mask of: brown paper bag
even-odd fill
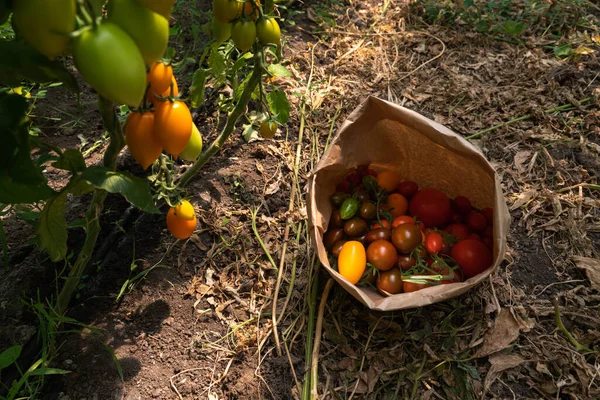
[[[332,277],[353,296],[371,309],[385,311],[419,307],[448,299],[462,294],[484,280],[498,268],[504,256],[510,218],[499,181],[492,166],[473,145],[447,128],[413,111],[370,96],[346,120],[309,178],[308,207],[311,237],[320,260]],[[384,297],[374,289],[352,285],[330,266],[322,238],[327,228],[332,209],[329,197],[335,190],[336,185],[350,169],[363,164],[370,164],[374,170],[397,170],[404,179],[416,181],[420,187],[432,187],[441,190],[451,198],[461,195],[467,196],[476,208],[492,207],[494,211],[494,265],[484,272],[464,282],[434,286],[414,292]]]

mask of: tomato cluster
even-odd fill
[[[375,284],[380,293],[387,296],[403,292],[412,292],[434,285],[455,283],[473,277],[491,267],[493,260],[493,209],[476,210],[467,197],[459,196],[451,200],[445,193],[433,188],[420,188],[416,182],[403,180],[398,172],[385,170],[378,173],[367,166],[360,166],[350,171],[343,180],[337,184],[336,191],[330,198],[333,208],[328,229],[323,238],[323,244],[331,256],[337,259],[337,269],[352,284]]]
[[[234,0],[213,0],[212,7],[214,18],[212,25],[212,29],[213,35],[217,43],[223,43],[231,38],[234,44],[240,51],[245,52],[251,49],[257,39],[262,45],[279,45],[281,35],[280,28],[276,20],[272,17],[262,15],[262,12],[260,0],[252,0],[241,2]]]

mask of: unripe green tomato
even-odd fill
[[[260,42],[264,44],[273,44],[278,45],[280,42],[281,33],[280,28],[277,22],[274,18],[270,17],[266,17],[257,22],[256,26],[257,36]]]
[[[212,29],[212,33],[215,40],[218,45],[230,39],[232,31],[232,23],[221,23],[214,19],[213,18],[211,27]]]
[[[274,137],[277,130],[277,125],[275,122],[271,121],[265,121],[261,123],[260,129],[260,133],[263,138],[265,138],[269,139]]]
[[[236,47],[243,52],[250,50],[256,39],[256,26],[254,22],[242,20],[238,20],[233,24],[231,37]]]
[[[200,132],[195,124],[193,124],[192,131],[188,144],[185,148],[179,155],[180,158],[186,161],[194,162],[202,152],[203,144],[202,137]]]
[[[75,29],[76,17],[76,4],[75,0],[17,0],[13,2],[13,11],[12,22],[21,37],[27,41],[32,47],[52,60],[65,53],[71,40],[66,34],[70,33]]]
[[[116,103],[135,107],[139,106],[145,93],[146,83],[146,69],[140,52],[132,38],[116,24],[107,21],[101,23],[96,27],[85,31],[73,40],[73,58],[76,66],[83,78],[102,96]]]
[[[128,34],[135,42],[146,64],[150,65],[162,57],[166,51],[169,38],[169,24],[167,19],[161,15],[143,6],[136,0],[111,0],[108,4],[108,16],[107,20],[116,24]]]
[[[242,13],[243,3],[238,2],[235,0],[213,0],[212,9],[214,17],[218,22],[222,23],[226,23],[231,22],[239,17]]]
[[[171,9],[175,3],[176,0],[137,0],[140,4],[149,9],[159,14],[168,19],[170,18]]]

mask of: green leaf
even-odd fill
[[[251,53],[246,53],[240,57],[234,64],[231,70],[232,74],[234,74],[244,66],[246,65],[248,60],[253,58],[253,54]]]
[[[526,25],[521,22],[512,20],[507,20],[503,25],[503,29],[509,34],[513,36],[515,36],[519,35],[525,30],[526,26]]]
[[[75,173],[83,171],[86,167],[85,161],[81,152],[75,149],[68,149],[63,152],[61,157],[51,165],[56,168],[70,171]]]
[[[208,59],[208,65],[211,70],[212,74],[216,81],[216,86],[219,86],[225,83],[226,79],[226,65],[224,56],[218,51],[218,46],[214,46],[212,49]]]
[[[234,93],[234,101],[237,102],[241,96],[247,84],[251,77],[251,75],[247,75],[245,79],[235,88]]]
[[[572,51],[572,49],[569,44],[565,43],[563,44],[558,46],[554,46],[553,51],[555,55],[556,56],[560,58],[566,58],[571,55]]]
[[[0,354],[0,370],[1,370],[13,364],[17,360],[21,353],[22,348],[18,344],[7,349]]]
[[[193,108],[197,108],[201,106],[204,102],[205,92],[206,75],[207,70],[200,68],[193,74],[192,84],[190,88],[190,98],[191,104]]]
[[[290,105],[284,92],[276,90],[271,92],[267,95],[268,104],[271,112],[277,122],[282,125],[288,121],[290,113]]]
[[[59,261],[65,258],[67,251],[67,240],[68,236],[67,229],[67,225],[65,217],[67,193],[66,191],[59,194],[53,198],[47,201],[40,216],[39,225],[36,231],[39,237],[41,250],[46,250],[53,262]]]
[[[48,199],[50,197],[55,193],[46,183],[33,184],[21,183],[16,182],[10,177],[0,172],[0,203],[11,204],[32,203]]]
[[[19,86],[23,79],[34,82],[43,83],[58,81],[65,83],[73,92],[80,92],[79,87],[77,82],[73,75],[58,61],[51,61],[45,56],[35,50],[24,42],[12,40],[0,40],[0,69],[0,82],[9,86]]]
[[[70,183],[68,187],[68,192],[74,195],[83,195],[91,192],[96,188],[88,182],[80,177],[74,177]]]
[[[246,124],[244,125],[243,126],[243,130],[242,135],[245,141],[248,142],[252,139],[256,139],[260,137],[259,133],[258,132],[254,127],[252,124]]]
[[[128,173],[117,172],[111,171],[103,167],[95,166],[84,170],[81,177],[96,187],[106,190],[111,193],[119,193],[124,196],[127,201],[146,212],[159,214],[160,212],[154,204],[149,185],[147,180],[136,177]]]
[[[280,77],[289,77],[293,76],[291,72],[284,66],[280,64],[270,64],[268,68],[268,72],[273,76]]]

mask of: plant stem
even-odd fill
[[[312,352],[311,373],[311,399],[318,399],[318,367],[320,344],[322,333],[322,328],[325,308],[330,291],[335,281],[331,278],[329,278],[324,289],[319,307],[316,328],[314,343]]]
[[[262,61],[262,50],[258,50],[255,55],[255,64],[253,72],[245,87],[243,92],[236,106],[228,117],[227,122],[221,133],[210,146],[183,175],[179,179],[178,185],[182,187],[186,185],[191,178],[195,176],[204,164],[214,155],[220,150],[233,131],[238,120],[245,112],[247,105],[251,99],[251,95],[261,79],[263,66]]]
[[[561,318],[558,300],[555,296],[552,301],[554,307],[555,315],[555,321],[557,326],[565,335],[571,344],[576,347],[578,351],[583,352],[591,352],[591,350],[586,346],[579,343],[567,329],[564,325]]]
[[[91,204],[86,213],[86,240],[79,254],[75,263],[71,269],[64,285],[58,296],[56,304],[56,310],[59,315],[63,315],[66,311],[73,294],[77,288],[84,271],[88,264],[94,249],[100,230],[100,216],[103,210],[105,200],[108,194],[105,190],[97,189],[94,192]],[[105,129],[109,132],[110,138],[110,143],[104,155],[103,165],[110,170],[115,170],[117,158],[125,143],[122,127],[116,116],[113,103],[99,95],[99,108]]]
[[[529,115],[522,116],[503,123],[497,124],[489,128],[480,131],[472,135],[466,137],[466,139],[473,139],[478,138],[490,132],[502,127],[506,126],[525,120],[531,119],[534,116],[531,114],[527,114]],[[573,104],[565,104],[544,111],[546,114],[563,111],[568,111],[575,107]],[[593,97],[589,97],[582,100],[578,102],[581,104],[591,101]]]
[[[310,400],[311,376],[311,366],[313,342],[314,336],[315,315],[315,311],[318,283],[318,267],[313,267],[316,263],[313,258],[312,279],[312,285],[309,290],[309,293],[307,297],[308,307],[308,321],[305,354],[306,370],[301,399],[306,400]]]

